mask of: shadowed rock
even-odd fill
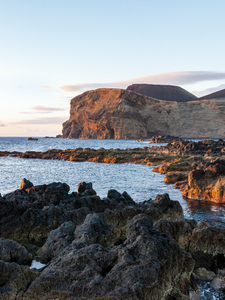
[[[114,296],[120,299],[166,299],[170,296],[184,297],[181,299],[188,299],[190,280],[190,275],[194,267],[194,261],[187,253],[180,249],[176,241],[166,234],[158,231],[153,227],[153,223],[147,215],[142,214],[136,216],[126,224],[126,241],[122,244],[111,248],[105,249],[99,244],[93,244],[89,246],[79,243],[79,248],[75,241],[56,258],[51,263],[31,285],[23,298],[26,299],[32,298],[35,294],[36,299],[40,299],[43,295],[48,296],[49,290],[64,291],[69,291],[72,297],[85,297],[90,298],[96,296]],[[49,287],[48,292],[44,289],[46,282]]]

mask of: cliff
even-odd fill
[[[225,110],[225,100],[198,100],[186,102],[165,101],[156,99],[127,90],[119,89],[99,89],[87,92],[76,97],[71,100],[70,119],[63,124],[63,138],[89,138],[112,139],[126,139],[147,138],[153,135],[161,134],[177,136],[185,138],[221,138],[225,137],[225,120],[224,116]]]
[[[128,90],[147,96],[162,100],[168,101],[185,102],[191,101],[193,100],[197,100],[197,97],[184,89],[178,86],[166,85],[145,84],[144,84],[133,84],[129,86],[128,85],[127,90]]]

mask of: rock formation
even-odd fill
[[[126,192],[121,193],[115,190],[109,190],[107,196],[101,200],[96,194],[91,183],[82,182],[78,186],[78,191],[69,194],[69,186],[64,183],[53,183],[48,185],[34,186],[30,181],[23,179],[21,188],[0,198],[0,299],[6,300],[55,299],[67,300],[72,299],[119,300],[123,299],[146,300],[198,299],[198,288],[193,278],[212,280],[214,285],[219,289],[224,287],[225,278],[223,271],[217,271],[225,268],[225,224],[221,221],[204,220],[198,224],[193,220],[184,219],[181,205],[176,201],[172,201],[167,194],[159,195],[155,199],[136,204]],[[39,270],[30,268],[23,264],[29,264],[31,257],[40,260],[48,264]],[[11,240],[2,238],[7,235],[20,242],[23,246]]]
[[[76,97],[71,100],[70,119],[63,124],[63,138],[89,138],[112,139],[127,139],[148,138],[154,135],[167,135],[178,136],[184,138],[221,138],[225,137],[225,120],[224,116],[225,110],[225,101],[221,100],[198,100],[186,102],[179,102],[159,100],[127,90],[117,89],[99,89],[87,92]]]

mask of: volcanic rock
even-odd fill
[[[68,297],[85,297],[90,298],[100,296],[113,296],[119,299],[162,299],[189,299],[190,275],[194,267],[194,261],[188,253],[180,249],[176,241],[170,237],[167,233],[161,233],[154,228],[152,220],[146,214],[141,214],[136,216],[127,223],[126,228],[126,238],[124,242],[111,248],[104,248],[93,240],[94,244],[89,245],[78,243],[75,241],[55,258],[51,262],[37,279],[30,286],[23,299],[44,299],[41,297],[48,297],[53,289],[59,296],[62,291],[69,293]],[[97,236],[102,235],[108,232],[99,232],[100,227],[92,227],[92,230],[96,231]],[[84,232],[90,232],[85,229]],[[48,289],[45,288],[47,283]]]
[[[218,203],[225,202],[225,160],[221,159],[217,159],[210,162],[204,163],[197,168],[190,172],[188,176],[188,184],[182,193],[185,198],[205,200],[213,201]]]
[[[0,299],[3,300],[12,300],[22,298],[24,293],[37,276],[37,273],[26,266],[21,266],[13,262],[14,263],[5,262],[0,260]]]
[[[87,92],[76,97],[71,100],[70,119],[63,124],[63,138],[90,138],[113,139],[127,139],[148,138],[154,135],[168,135],[191,138],[220,138],[225,137],[225,120],[224,118],[225,106],[216,100],[198,100],[186,102],[180,102],[160,100],[136,93],[130,90],[114,89],[99,89]]]
[[[182,88],[178,86],[164,85],[144,84],[133,84],[129,86],[128,85],[127,90],[128,90],[147,96],[158,99],[163,100],[169,101],[184,102],[192,101],[197,99],[197,97]]]
[[[25,247],[22,246],[14,241],[7,239],[1,238],[0,236],[0,260],[7,262],[16,262],[20,264],[26,264],[30,263],[32,259],[32,255],[29,253],[28,252]]]
[[[221,221],[217,220],[202,220],[199,224],[192,232],[190,239],[188,251],[189,251],[196,262],[196,268],[203,267],[214,272],[219,269],[225,269],[225,223]]]

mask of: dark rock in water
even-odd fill
[[[88,182],[90,183],[82,182],[78,185],[78,192],[81,193],[85,192],[87,190],[92,189],[92,183]]]
[[[96,240],[89,240],[89,229],[91,225],[92,236],[95,230],[97,236],[107,234],[107,224],[103,225],[106,231],[99,232],[100,227],[92,226],[92,221],[100,225],[102,222],[96,214],[94,218],[87,216],[87,225],[76,230],[75,239],[73,243],[52,260],[42,273],[30,286],[23,299],[43,299],[42,297],[50,298],[52,289],[59,295],[63,291],[68,293],[68,298],[78,297],[113,296],[119,299],[189,299],[190,275],[194,267],[194,262],[188,253],[180,249],[176,241],[165,233],[161,233],[154,228],[152,220],[146,214],[142,214],[136,216],[127,223],[126,228],[126,239],[123,243],[112,248],[104,248],[99,244],[95,244]],[[93,242],[94,244],[86,245]],[[48,289],[45,288],[47,283]]]
[[[207,200],[219,203],[225,202],[225,159],[217,159],[210,162],[206,162],[199,166],[195,169],[189,172],[188,179],[188,184],[182,193],[185,198]]]
[[[26,140],[28,140],[31,141],[29,140],[36,141],[38,140],[38,138],[34,138],[30,137]]]
[[[176,136],[164,135],[160,135],[156,136],[152,136],[148,141],[152,143],[172,143],[176,141],[183,141],[183,139]]]
[[[0,236],[0,260],[7,262],[16,262],[19,264],[29,264],[32,260],[32,255],[29,253],[28,252],[25,247],[22,246],[16,242],[11,240],[2,238]]]
[[[23,295],[24,293],[32,282],[34,281],[38,274],[37,273],[26,266],[21,266],[13,262],[14,263],[5,262],[0,260],[0,299],[5,300],[23,299]]]
[[[27,189],[33,187],[33,183],[28,180],[25,178],[23,178],[21,184],[20,185],[20,189]]]

